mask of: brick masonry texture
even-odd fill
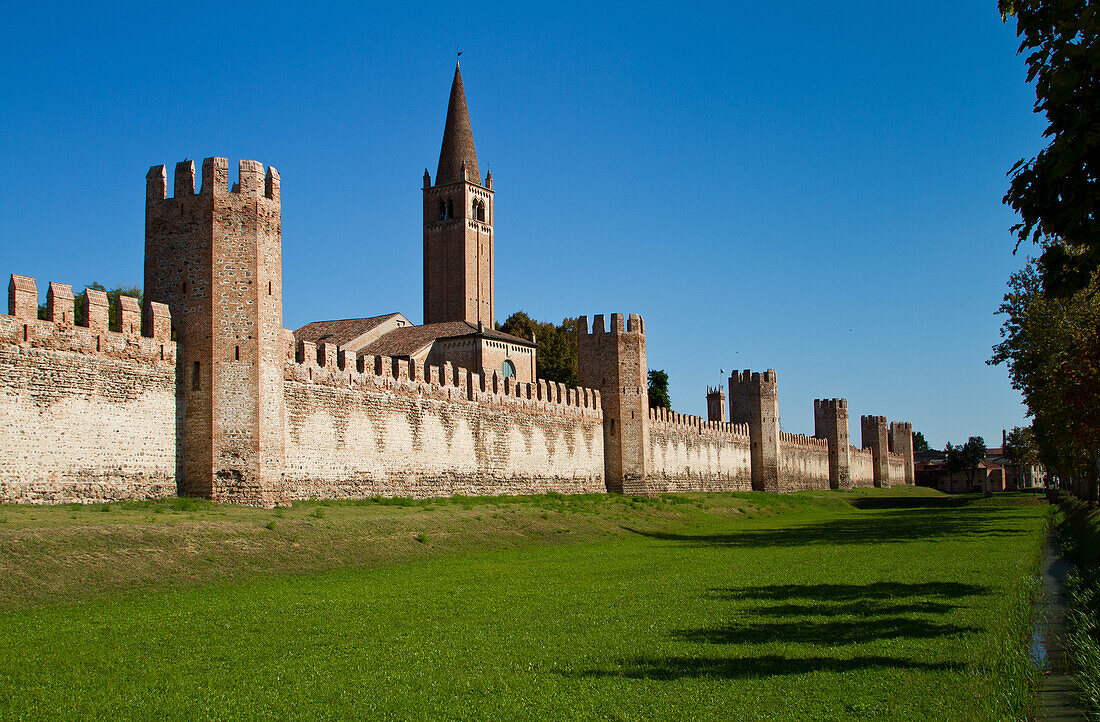
[[[647,491],[654,492],[722,491],[751,491],[751,476],[749,434],[748,426],[722,422],[709,422],[695,416],[685,416],[663,409],[650,410],[649,445],[647,455]]]
[[[874,462],[872,452],[868,449],[860,449],[852,445],[849,451],[851,483],[853,488],[868,488],[874,486]]]
[[[364,357],[356,367],[314,364],[309,354],[302,353],[303,362],[286,364],[286,477],[277,492],[279,501],[309,497],[352,498],[380,495],[420,497],[459,494],[595,493],[604,491],[602,419],[598,395],[586,389],[567,389],[556,384],[516,384],[500,379],[496,388],[462,369],[426,367],[382,357]]]
[[[176,431],[179,425],[176,385],[175,346],[163,333],[157,339],[72,326],[70,308],[66,324],[0,315],[0,421],[5,429],[0,435],[0,501],[28,503],[85,503],[176,495],[177,462]]]
[[[782,433],[779,458],[779,479],[780,489],[785,492],[815,489],[830,489],[830,482],[829,448],[826,440],[796,434]]]

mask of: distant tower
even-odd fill
[[[780,431],[778,405],[778,384],[775,370],[770,369],[762,373],[747,371],[733,373],[729,378],[730,422],[749,425],[752,487],[755,491],[780,492],[779,463]]]
[[[452,321],[482,322],[491,330],[494,326],[494,276],[493,195],[491,174],[482,185],[460,71],[456,62],[440,156],[434,186],[429,173],[425,169],[423,195],[424,256],[424,324]]]
[[[830,489],[851,489],[850,468],[850,447],[848,407],[846,399],[816,399],[814,403],[815,437],[828,440],[830,480]]]
[[[183,398],[182,472],[183,492],[222,501],[269,506],[274,504],[284,464],[283,330],[281,290],[281,214],[279,173],[254,161],[239,162],[239,183],[229,190],[227,158],[208,158],[203,161],[201,190],[195,194],[195,165],[190,160],[176,164],[173,197],[168,198],[165,166],[153,166],[147,176],[144,301],[167,303],[179,343],[179,365]]]
[[[725,393],[721,387],[708,388],[706,397],[707,403],[708,421],[726,422],[726,409],[725,405],[726,397]]]
[[[587,316],[581,316],[577,326],[579,373],[580,385],[600,391],[604,418],[605,481],[608,491],[632,494],[646,494],[646,456],[649,446],[649,417],[646,351],[643,319],[638,314],[630,314],[624,327],[623,314],[615,313],[610,316],[610,327],[605,331],[603,314],[594,315],[590,332]]]
[[[912,486],[915,482],[915,475],[913,441],[912,426],[911,422],[891,422],[889,426],[890,448],[894,453],[902,456],[905,461],[905,474],[904,483]],[[893,482],[902,480],[890,480]]]
[[[861,416],[861,444],[863,448],[870,448],[872,453],[873,467],[873,482],[875,487],[890,487],[888,456],[888,429],[886,417],[882,416]]]

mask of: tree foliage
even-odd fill
[[[78,292],[74,290],[75,301],[74,316],[75,325],[86,326],[86,310],[84,306],[84,297],[86,289],[94,289],[106,292],[108,303],[108,316],[109,330],[116,332],[121,331],[118,321],[118,312],[119,296],[131,296],[137,299],[140,307],[142,302],[143,294],[142,289],[136,286],[124,287],[118,287],[109,290],[99,282],[93,282]],[[48,320],[48,306],[41,303],[38,307],[37,317],[41,320]]]
[[[1034,446],[1042,463],[1064,479],[1072,479],[1082,497],[1095,498],[1100,471],[1100,292],[1096,280],[1084,290],[1068,296],[1052,297],[1044,293],[1038,270],[1032,262],[1027,267],[1013,275],[999,312],[1006,316],[1001,331],[1002,341],[993,348],[992,364],[1007,363],[1012,386],[1021,391],[1032,422]]]
[[[969,485],[973,485],[975,475],[980,463],[986,458],[987,450],[984,439],[979,436],[972,436],[963,444],[954,447],[949,441],[946,445],[945,450],[947,456],[945,462],[945,469],[951,474],[961,471],[965,473]]]
[[[564,318],[560,324],[556,324],[531,319],[524,311],[517,311],[509,316],[504,323],[496,325],[499,330],[528,340],[533,332],[538,348],[536,356],[536,376],[541,379],[563,383],[571,387],[579,385],[577,346],[577,318]]]
[[[1088,287],[1100,264],[1100,63],[1100,6],[1093,0],[998,0],[1002,18],[1014,16],[1021,41],[1019,53],[1027,53],[1027,81],[1035,83],[1036,96],[1035,111],[1044,114],[1049,124],[1043,135],[1051,141],[1034,159],[1020,161],[1010,170],[1011,182],[1003,201],[1019,214],[1021,222],[1013,227],[1019,242],[1034,241],[1045,247],[1039,261],[1045,290],[1051,295],[1067,295]]]
[[[648,394],[649,408],[662,408],[671,409],[671,402],[668,388],[669,378],[667,373],[663,370],[658,370],[650,369],[648,372]]]
[[[929,451],[930,449],[929,445],[922,432],[917,431],[912,432],[913,442],[913,451],[916,452]]]
[[[1004,445],[1003,452],[1006,457],[1013,465],[1026,467],[1035,465],[1039,463],[1039,453],[1033,429],[1029,427],[1014,427],[1007,435]]]

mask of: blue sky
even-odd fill
[[[1034,114],[1013,24],[1001,24],[994,2],[735,2],[711,5],[478,4],[220,4],[39,6],[9,3],[0,33],[0,272],[34,275],[44,296],[46,281],[132,285],[142,283],[144,176],[150,166],[215,155],[260,160],[282,175],[285,325],[395,311],[422,318],[420,177],[437,162],[456,45],[462,45],[463,74],[481,168],[491,167],[496,185],[497,319],[519,309],[546,321],[579,314],[635,312],[646,318],[649,366],[668,370],[675,410],[705,415],[705,391],[734,369],[778,369],[782,426],[786,431],[813,434],[812,399],[848,397],[855,439],[861,413],[913,421],[935,447],[979,433],[996,446],[1003,428],[1023,423],[1024,411],[1002,368],[985,365],[1001,321],[994,314],[1009,275],[1024,262],[1013,255],[1012,214],[1001,203],[1012,163],[1041,149],[1042,119]]]

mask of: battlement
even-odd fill
[[[820,410],[825,411],[847,410],[847,400],[843,398],[833,398],[829,399],[814,399],[814,406],[815,412]]]
[[[807,436],[800,434],[785,432],[780,432],[780,437],[781,445],[788,446],[798,446],[806,448],[813,448],[824,452],[828,452],[828,440],[824,439]]]
[[[402,393],[459,402],[472,402],[489,407],[509,407],[537,415],[549,415],[596,420],[603,420],[600,392],[584,387],[569,388],[563,384],[540,379],[533,383],[518,383],[512,378],[504,378],[496,369],[488,374],[472,373],[448,362],[442,366],[434,366],[399,358],[365,355],[351,358],[333,344],[298,341],[292,358],[288,353],[284,375],[286,380],[344,388]]]
[[[891,431],[896,430],[907,431],[912,432],[912,422],[902,422],[896,421],[894,422],[890,422],[890,427]]]
[[[265,175],[263,164],[253,160],[239,160],[238,165],[239,181],[230,190],[228,158],[212,157],[203,160],[200,191],[195,193],[195,163],[189,159],[177,163],[174,170],[173,199],[177,200],[185,198],[232,194],[244,197],[265,198],[280,203],[280,177],[275,167],[268,167]],[[147,204],[168,200],[166,165],[152,166],[147,174]]]
[[[763,372],[753,372],[750,370],[738,371],[734,371],[731,375],[729,380],[731,385],[751,385],[755,386],[766,385],[773,385],[777,384],[777,372],[773,369],[769,369]]]
[[[151,334],[143,335],[141,331],[141,313],[134,298],[120,296],[119,312],[120,332],[109,331],[107,320],[108,301],[105,292],[88,288],[81,298],[85,311],[83,325],[75,325],[75,300],[71,285],[54,282],[49,283],[47,297],[47,320],[38,319],[37,283],[33,277],[12,274],[9,284],[9,314],[0,316],[0,344],[15,345],[29,349],[43,349],[162,361],[174,363],[177,344],[171,340],[171,323],[168,306],[158,303],[150,303]]]
[[[738,424],[727,422],[705,420],[699,416],[679,414],[663,407],[649,408],[649,417],[652,429],[670,432],[691,434],[739,442],[748,443],[749,427],[746,423]]]
[[[724,397],[725,395],[725,390],[721,387],[711,387],[707,386],[707,397],[719,396]]]
[[[885,416],[863,415],[861,418],[861,423],[865,422],[875,424],[873,423],[886,424],[887,420]]]
[[[873,453],[871,448],[861,448],[854,445],[849,445],[849,450],[850,454],[859,454],[870,458]]]
[[[588,315],[581,316],[578,320],[578,334],[585,335],[599,335],[608,334],[612,335],[633,334],[644,336],[644,321],[640,315],[632,313],[627,317],[624,328],[624,318],[622,313],[612,313],[610,317],[610,325],[605,331],[605,314],[597,314],[593,316],[591,330],[589,330]]]

